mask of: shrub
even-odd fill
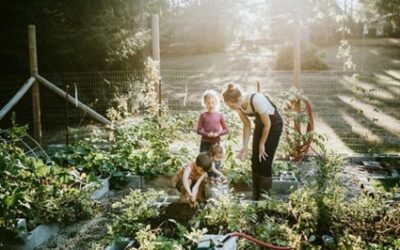
[[[46,164],[41,160],[27,155],[18,145],[20,136],[26,133],[26,128],[14,126],[8,130],[1,131],[0,156],[0,172],[2,176],[0,179],[0,241],[9,236],[13,237],[20,231],[16,227],[17,218],[26,218],[28,222],[28,227],[32,228],[37,225],[43,223],[58,222],[69,223],[81,219],[89,217],[93,212],[93,202],[89,197],[90,189],[82,180],[77,172],[70,169],[65,169],[53,164]]]

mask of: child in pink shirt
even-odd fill
[[[202,102],[203,105],[206,109],[206,111],[201,113],[198,122],[197,133],[203,137],[201,137],[200,152],[208,152],[210,146],[215,144],[219,144],[221,140],[221,137],[229,132],[223,114],[219,112],[219,108],[220,104],[217,92],[213,90],[206,90],[203,95]],[[213,173],[209,173],[210,181],[211,183],[214,182],[217,175]],[[215,166],[219,171],[221,168],[221,161],[215,161]]]

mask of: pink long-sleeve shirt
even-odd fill
[[[198,123],[197,132],[197,133],[202,136],[201,142],[205,142],[216,143],[220,141],[220,137],[223,135],[227,134],[229,131],[225,122],[225,120],[222,113],[218,112],[204,112],[200,115]],[[218,137],[207,137],[210,132],[218,133]]]

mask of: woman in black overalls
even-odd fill
[[[278,146],[283,127],[283,120],[276,107],[269,99],[261,94],[251,93],[253,94],[244,95],[237,85],[229,83],[226,87],[223,93],[224,101],[231,109],[237,111],[243,124],[243,146],[239,153],[239,157],[242,161],[246,156],[251,130],[251,125],[249,117],[254,116],[255,129],[253,135],[252,160],[253,200],[259,200],[261,195],[261,191],[267,191],[271,188],[272,182],[272,164],[275,153]],[[257,106],[258,109],[254,107],[254,98],[256,95],[263,105],[270,107]],[[262,113],[258,112],[257,110],[261,111]]]

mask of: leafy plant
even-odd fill
[[[177,229],[174,235],[165,235],[165,233],[160,227],[152,229],[149,224],[143,229],[139,230],[135,238],[138,242],[138,247],[132,249],[143,250],[147,250],[151,249],[164,250],[175,249],[179,250],[188,249],[193,249],[197,244],[203,236],[207,229],[199,230],[195,229],[191,231],[188,230],[183,226],[179,224],[175,224]]]
[[[209,203],[203,208],[199,212],[194,219],[192,223],[198,226],[203,226],[207,227],[211,232],[213,228],[216,232],[222,233],[227,232],[242,232],[251,231],[251,226],[257,219],[256,211],[254,206],[248,203],[241,203],[238,199],[231,196],[226,197],[222,197],[217,201]]]
[[[21,136],[26,132],[26,127],[19,127],[15,125],[8,130],[1,130],[0,159],[0,171],[2,175],[0,182],[0,227],[1,237],[8,238],[8,234],[15,236],[19,229],[16,228],[16,222],[18,218],[26,218],[28,222],[28,227],[31,228],[37,224],[57,221],[67,223],[80,219],[89,217],[93,212],[92,208],[94,204],[92,200],[88,198],[88,194],[92,191],[76,172],[67,169],[63,169],[56,165],[51,165],[45,164],[42,160],[27,155],[21,148],[17,146]]]
[[[112,206],[113,207],[114,221],[110,229],[110,234],[115,237],[127,237],[135,235],[139,230],[143,229],[146,225],[148,220],[153,219],[158,217],[160,213],[160,209],[157,203],[158,200],[165,194],[161,191],[156,191],[151,189],[146,192],[142,192],[141,190],[132,190],[131,193],[123,198],[122,201],[114,203]]]
[[[276,161],[276,159],[273,163],[272,168],[272,175],[275,176],[280,176],[282,173],[287,172],[291,172],[295,174],[296,175],[298,175],[299,171],[297,166],[294,163],[286,161]]]
[[[252,181],[251,176],[251,163],[249,157],[244,161],[239,160],[237,157],[236,146],[237,148],[237,140],[230,133],[227,137],[227,140],[225,144],[225,159],[223,162],[223,171],[226,175],[230,182],[234,183],[238,183],[242,181],[250,186]]]
[[[275,218],[266,216],[265,220],[257,226],[256,230],[256,234],[259,240],[265,241],[278,246],[286,246],[290,245],[293,240],[294,240],[292,231],[290,227],[284,221],[276,219]]]

